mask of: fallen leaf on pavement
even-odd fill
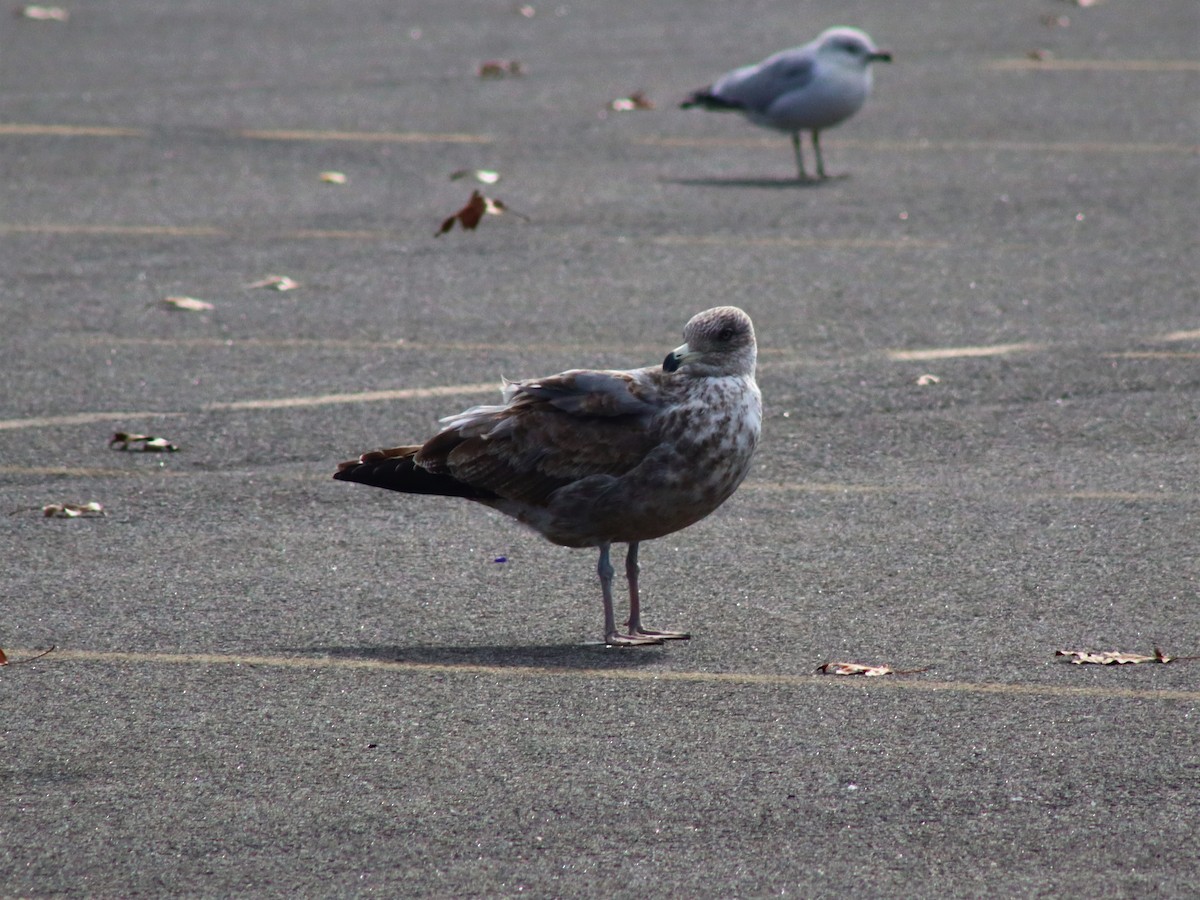
[[[928,671],[929,667],[906,670],[897,670],[885,665],[871,665],[852,662],[831,661],[818,666],[816,671],[826,674],[841,676],[861,675],[865,677],[875,677],[887,675],[908,675],[922,673]]]
[[[54,6],[28,5],[16,9],[16,14],[21,17],[32,20],[66,22],[69,18],[69,12],[63,8]]]
[[[500,174],[494,171],[477,169],[460,169],[450,174],[450,180],[460,180],[465,178],[472,177],[478,181],[485,184],[496,184],[500,179]]]
[[[174,308],[190,311],[210,311],[214,309],[214,305],[206,301],[195,298],[183,296],[173,296],[164,298],[163,303]]]
[[[527,221],[526,217],[509,209],[502,201],[484,196],[479,190],[474,190],[466,205],[455,213],[444,220],[435,235],[437,237],[451,230],[456,219],[464,230],[474,230],[485,214],[498,215],[504,213],[509,213]]]
[[[85,504],[48,504],[42,507],[43,517],[75,518],[90,516],[104,516],[104,509],[102,505],[94,500]]]
[[[638,90],[631,93],[627,98],[620,98],[612,101],[608,104],[608,108],[617,111],[651,110],[655,108],[653,103],[642,90]]]
[[[267,288],[282,292],[299,288],[300,284],[288,276],[276,275],[268,275],[263,278],[247,285],[247,289],[262,288]]]
[[[519,60],[489,60],[480,64],[477,69],[477,76],[486,79],[497,79],[511,76],[516,77],[524,75],[526,71],[524,66]]]
[[[817,667],[817,671],[827,674],[843,676],[860,675],[871,677],[894,674],[894,670],[889,667],[881,665],[868,665],[850,662],[827,662]]]
[[[1127,653],[1115,650],[1109,651],[1057,650],[1054,655],[1069,657],[1071,662],[1075,664],[1119,665],[1146,663],[1150,662],[1165,663],[1171,662],[1173,658],[1165,655],[1160,649],[1155,648],[1154,655]]]
[[[116,432],[109,441],[109,448],[123,451],[128,450],[133,450],[145,452],[175,452],[179,450],[178,446],[162,438],[147,435]]]

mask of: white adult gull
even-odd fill
[[[681,104],[682,108],[698,107],[710,110],[739,112],[754,124],[791,134],[800,181],[807,181],[800,136],[802,131],[811,131],[818,179],[826,178],[819,140],[820,132],[840,123],[856,113],[863,105],[872,87],[871,63],[892,61],[891,53],[878,49],[866,33],[856,28],[836,27],[828,29],[809,44],[777,53],[757,64],[737,69],[723,76],[710,86],[695,91]]]
[[[696,314],[684,328],[685,343],[668,354],[662,365],[631,370],[570,370],[550,377],[506,383],[503,404],[478,406],[441,420],[444,428],[424,443],[369,452],[339,466],[333,478],[409,493],[463,497],[501,511],[562,546],[599,548],[598,572],[603,596],[605,642],[611,645],[643,645],[690,637],[686,633],[651,630],[642,624],[638,580],[638,544],[685,528],[709,515],[731,496],[747,474],[760,435],[762,398],[755,382],[756,342],[751,319],[737,307],[723,306]],[[627,542],[626,570],[630,610],[625,632],[617,631],[613,606],[611,544]]]

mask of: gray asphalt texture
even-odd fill
[[[1078,6],[1062,2],[536,2],[530,18],[511,0],[454,3],[98,0],[70,5],[69,22],[0,21],[0,568],[0,644],[14,661],[53,645],[48,657],[0,669],[0,896],[754,897],[1194,896],[1200,875],[1199,663],[1071,666],[1056,648],[1200,655],[1197,460],[1200,345],[1196,202],[1200,157],[1200,10],[1192,0]],[[431,434],[438,417],[494,397],[490,384],[580,366],[631,367],[660,361],[692,313],[725,302],[745,307],[759,330],[765,435],[751,478],[705,523],[642,547],[646,615],[650,625],[691,630],[691,642],[624,652],[603,648],[594,553],[557,548],[486,508],[332,482],[339,460]],[[834,24],[856,24],[896,55],[862,113],[823,139],[827,168],[848,177],[797,187],[788,140],[727,116],[676,109],[686,92]],[[475,232],[433,233],[477,186],[528,218],[489,215]],[[109,450],[113,431],[161,435],[182,448],[170,455]],[[816,674],[827,660],[887,664],[906,673],[867,679]],[[101,502],[103,518],[43,518],[43,503]],[[523,62],[521,77],[479,79],[475,67],[489,58]],[[169,310],[161,300],[182,294],[212,302],[211,312]],[[294,292],[246,287],[271,273],[296,279]],[[655,110],[604,110],[640,88]],[[499,171],[493,186],[448,177],[461,168]]]

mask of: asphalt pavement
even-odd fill
[[[1200,877],[1200,661],[1075,666],[1056,649],[1200,656],[1198,521],[1200,12],[1194,2],[765,2],[457,3],[91,0],[66,6],[67,21],[6,15],[0,26],[0,640],[0,896],[827,897],[1194,896]],[[692,641],[632,650],[603,648],[594,553],[558,548],[484,507],[333,482],[335,464],[368,449],[426,438],[440,417],[494,397],[500,380],[583,366],[630,367],[661,361],[693,312],[728,302],[748,310],[758,330],[765,433],[750,479],[715,516],[641,548],[648,623],[692,632]],[[860,26],[893,55],[860,115],[822,137],[829,182],[797,185],[789,140],[728,116],[676,108],[688,91],[838,23]],[[434,236],[476,188],[512,211]],[[831,660],[891,667],[892,675],[843,677],[815,671]],[[175,452],[110,447],[115,432],[164,438]],[[44,505],[92,503],[105,514],[47,518]],[[653,109],[609,108],[641,89]],[[272,275],[296,281],[293,291],[255,285]],[[167,297],[203,300],[208,309],[176,309]]]

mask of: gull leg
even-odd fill
[[[643,628],[640,621],[640,607],[638,550],[639,546],[638,542],[629,542],[626,560],[626,573],[629,587],[630,599],[630,616],[627,624],[631,634],[635,635],[652,637],[659,641],[672,640],[690,640],[690,633],[661,631]]]
[[[812,135],[812,140],[816,159],[817,175],[818,179],[822,180],[828,177],[825,171],[819,141],[819,130],[813,130]]]
[[[611,646],[633,646],[662,643],[662,639],[642,633],[619,634],[616,629],[612,595],[612,585],[614,572],[610,558],[610,543],[600,544],[600,555],[597,569],[603,595],[605,627],[605,643]]]
[[[805,182],[809,180],[804,166],[803,153],[801,144],[800,131],[792,132],[791,136],[798,172],[798,181]],[[818,151],[818,160],[820,159]]]

